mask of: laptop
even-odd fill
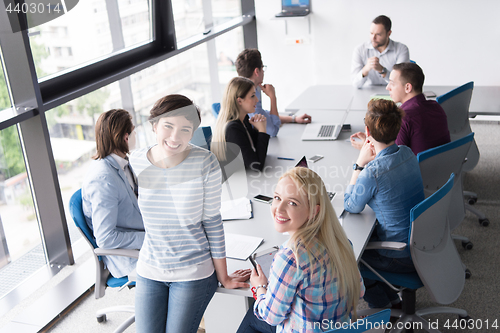
[[[350,102],[342,118],[340,123],[334,123],[330,124],[326,123],[310,123],[306,125],[301,139],[303,141],[321,141],[336,140],[341,132],[343,126],[349,112],[354,99],[353,97]]]
[[[342,192],[327,192],[328,195],[331,203],[336,213],[339,220],[341,220],[343,216],[344,210],[344,201],[343,197],[344,197]],[[303,156],[295,166],[296,167],[302,167],[309,168],[306,156]]]
[[[274,16],[277,17],[288,17],[305,16],[310,13],[310,0],[282,0],[282,11]]]

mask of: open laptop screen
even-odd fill
[[[282,0],[282,9],[285,10],[292,10],[302,8],[300,9],[309,8],[310,4],[310,0]]]
[[[304,7],[309,6],[309,0],[282,0],[282,5],[287,7],[298,6]]]

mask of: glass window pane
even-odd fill
[[[46,76],[56,74],[96,60],[100,58],[109,56],[116,52],[136,47],[145,43],[152,41],[152,25],[150,0],[115,0],[113,1],[80,1],[77,6],[66,14],[62,16],[30,30],[30,42],[39,80]],[[108,13],[118,13],[118,16],[108,15],[107,3],[114,7]]]
[[[18,285],[46,263],[44,252],[41,242],[41,236],[32,198],[16,124],[0,131],[0,282],[0,298]]]
[[[241,10],[241,0],[212,0],[212,7],[214,24],[217,25],[225,22],[229,20],[242,15]]]
[[[205,27],[203,9],[203,0],[172,0],[172,4],[176,36],[177,43],[178,43],[188,38],[205,31]]]
[[[122,95],[119,82],[114,83],[69,102],[45,113],[49,130],[50,139],[56,166],[71,242],[71,244],[82,238],[69,213],[69,200],[74,192],[80,188],[89,169],[92,161],[92,156],[96,153],[95,134],[95,124],[100,114],[111,109],[123,108]],[[139,118],[133,115],[137,134],[137,148],[144,147],[145,141],[142,126],[134,119]]]
[[[212,102],[210,86],[211,83],[209,73],[207,50],[206,44],[200,44],[200,45],[178,55],[146,69],[131,76],[134,105],[136,113],[140,114],[141,120],[137,119],[137,122],[144,123],[144,137],[150,145],[154,137],[150,125],[147,120],[151,108],[158,99],[166,95],[176,93],[184,95],[194,101],[201,109],[202,126],[210,125],[215,121],[210,110]]]
[[[212,19],[213,25],[221,24],[241,15],[241,0],[172,0],[173,11],[177,42],[178,43],[188,38],[205,31],[205,25],[203,9],[203,4],[211,1],[212,11]]]
[[[12,107],[11,103],[5,78],[4,72],[3,69],[3,61],[1,52],[1,48],[0,51],[0,111],[10,108]]]
[[[220,36],[215,39],[216,43],[217,57],[219,77],[220,87],[221,85],[222,96],[227,84],[233,77],[238,76],[235,66],[235,62],[239,53],[244,50],[243,29],[241,26]]]

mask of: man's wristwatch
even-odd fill
[[[387,68],[383,67],[382,71],[378,73],[381,73],[379,74],[383,75],[387,73]]]
[[[353,170],[359,170],[361,171],[365,168],[360,166],[359,166],[356,162],[353,166]]]
[[[292,123],[296,123],[296,114],[293,114],[292,117]]]

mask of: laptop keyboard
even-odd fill
[[[331,137],[333,132],[335,128],[335,125],[322,125],[319,131],[318,136],[319,137]]]

